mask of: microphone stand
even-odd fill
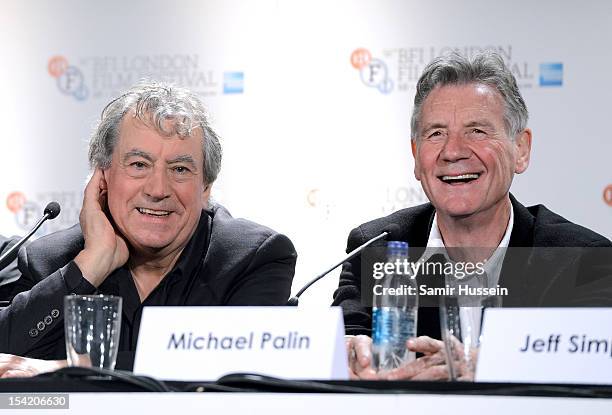
[[[6,252],[0,257],[0,271],[7,267],[17,256],[19,250],[24,244],[42,225],[47,219],[53,219],[59,215],[60,211],[60,205],[56,202],[51,202],[44,208],[44,214],[42,217],[30,231]],[[0,300],[0,308],[4,308],[10,304],[10,301]],[[11,283],[4,286],[6,287],[13,283]]]
[[[60,211],[60,205],[56,202],[50,202],[45,208],[43,217],[39,220],[33,228],[12,247],[4,254],[0,258],[0,271],[10,264],[16,257],[18,251],[21,247],[42,225],[47,219],[53,219],[59,215]]]
[[[289,299],[286,306],[297,306],[299,303],[299,298],[309,287],[342,264],[347,261],[348,261],[358,254],[365,248],[375,242],[385,237],[390,234],[390,231],[384,231],[379,235],[374,238],[367,241],[349,253],[343,259],[336,263],[320,274],[318,275],[299,290],[297,294]]]
[[[43,216],[29,232],[19,242],[14,245],[4,254],[0,258],[0,271],[10,264],[14,259],[14,252],[18,251],[25,242],[37,231],[48,218],[49,214],[48,213]]]

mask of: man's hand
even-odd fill
[[[51,361],[28,358],[7,354],[0,354],[0,378],[21,377],[28,377],[35,376],[41,373],[50,372],[67,366],[67,360],[49,360]]]
[[[371,349],[372,339],[368,336],[363,335],[353,336],[344,336],[347,351],[350,380],[357,380],[361,379],[366,380],[374,380],[379,379],[378,375],[372,367],[372,353]]]
[[[448,369],[446,365],[446,354],[443,342],[426,336],[421,336],[414,339],[408,340],[407,345],[410,351],[423,353],[425,355],[407,363],[396,369],[387,372],[385,378],[388,380],[446,380],[449,378]]]
[[[85,240],[85,247],[74,260],[85,278],[93,285],[97,287],[103,282],[110,273],[127,262],[129,255],[128,247],[123,237],[118,234],[105,212],[106,206],[107,186],[103,176],[102,170],[97,168],[86,187],[84,193],[83,205],[80,214],[80,224]]]

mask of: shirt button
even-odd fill
[[[44,322],[40,321],[39,321],[36,326],[39,331],[43,331],[44,330],[46,326]]]
[[[46,325],[50,325],[52,323],[53,319],[50,315],[46,316],[45,316],[43,320]]]
[[[36,337],[39,333],[37,329],[32,329],[29,331],[29,335],[32,337]]]
[[[52,318],[56,318],[58,317],[60,313],[58,309],[53,309],[51,312],[51,316]]]

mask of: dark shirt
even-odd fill
[[[228,306],[284,305],[289,295],[296,259],[295,249],[287,237],[261,225],[239,218],[233,218],[226,209],[219,205],[211,205],[210,209],[203,211],[195,232],[172,269],[142,303],[127,265],[109,275],[97,290],[84,278],[73,259],[84,247],[83,235],[77,226],[41,238],[20,251],[19,269],[22,273],[12,305],[0,311],[0,352],[45,359],[65,359],[63,320],[63,299],[66,294],[105,294],[123,297],[122,323],[117,368],[130,368],[129,364],[122,363],[122,354],[132,354],[136,348],[142,311],[144,306]]]
[[[112,272],[97,289],[86,280],[74,262],[69,263],[64,275],[67,285],[72,288],[73,292],[80,294],[100,294],[118,296],[122,298],[122,319],[119,348],[118,368],[131,368],[133,353],[136,349],[143,307],[148,306],[160,306],[185,305],[188,297],[189,287],[198,276],[201,269],[210,240],[209,225],[210,218],[207,214],[203,213],[193,236],[183,250],[175,266],[161,281],[142,302],[127,264]]]

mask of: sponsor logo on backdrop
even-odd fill
[[[495,51],[503,57],[516,79],[520,88],[551,87],[561,87],[563,83],[563,62],[548,62],[544,63],[525,60],[516,54],[512,45],[471,45],[469,46],[423,46],[404,48],[385,48],[375,53],[365,48],[356,48],[350,55],[351,66],[358,71],[361,82],[366,86],[377,89],[380,93],[387,94],[393,91],[402,92],[414,92],[418,78],[426,65],[435,57],[453,51],[457,51],[468,56],[488,50]]]
[[[79,214],[81,206],[81,192],[73,191],[60,191],[38,192],[33,195],[26,196],[25,192],[15,191],[9,194],[6,199],[6,205],[9,211],[13,214],[18,227],[24,231],[29,231],[37,222],[42,217],[44,209],[48,202],[55,201],[61,205],[61,211],[59,216],[51,221],[47,221],[43,226],[35,235],[38,236],[66,228],[79,222]]]
[[[332,215],[338,212],[337,201],[333,197],[329,197],[329,193],[322,189],[318,188],[311,188],[306,191],[306,200],[307,206],[313,210],[320,220],[329,221],[332,219]]]
[[[85,83],[84,77],[81,69],[73,65],[70,65],[68,61],[64,56],[57,55],[50,58],[48,62],[48,72],[51,77],[56,79],[56,83],[59,90],[64,94],[71,96],[80,101],[84,100],[89,96],[89,91]]]
[[[388,187],[382,192],[371,196],[380,203],[377,209],[381,215],[387,215],[395,211],[427,202],[428,200],[422,188],[418,183],[413,186],[409,185],[393,187]],[[336,216],[342,216],[348,207],[342,202],[353,203],[341,198],[339,199],[335,196],[337,192],[319,188],[311,188],[306,191],[306,202],[308,207],[314,209],[324,220],[328,220]]]
[[[558,62],[556,63],[540,63],[540,71],[539,84],[544,87],[548,86],[559,87],[563,85],[563,63]]]
[[[612,184],[610,184],[604,189],[603,194],[603,199],[606,204],[611,207],[612,207]]]
[[[143,78],[169,82],[188,88],[202,96],[214,96],[222,94],[242,94],[244,90],[244,73],[214,70],[203,65],[199,54],[158,54],[154,55],[117,55],[83,56],[69,59],[61,55],[57,55],[50,58],[48,64],[48,74],[55,79],[59,90],[63,93],[81,101],[89,98],[107,100],[115,97]]]
[[[22,208],[26,201],[25,195],[21,192],[12,192],[7,196],[6,205],[9,211],[16,213]]]
[[[419,183],[412,186],[387,187],[386,191],[386,197],[381,210],[382,215],[387,215],[398,210],[414,206],[428,202],[428,199]]]
[[[394,84],[390,77],[389,70],[386,64],[383,60],[377,58],[373,58],[368,50],[363,48],[358,48],[351,55],[351,63],[353,67],[359,71],[361,80],[366,86],[375,88],[381,93],[386,94],[390,93],[393,89]]]
[[[240,94],[244,92],[244,72],[224,72],[223,94]]]

